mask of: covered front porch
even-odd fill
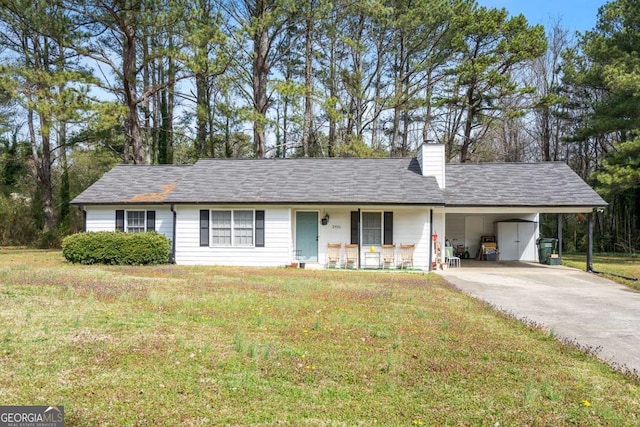
[[[292,209],[292,264],[302,265],[306,268],[400,268],[428,269],[432,260],[432,208],[427,206],[357,206],[305,206]],[[407,260],[408,252],[411,252],[411,260]]]

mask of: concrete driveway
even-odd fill
[[[546,266],[532,263],[504,262],[477,262],[462,260],[462,268],[451,268],[440,272],[445,279],[462,291],[520,319],[528,319],[544,326],[561,338],[575,341],[581,345],[600,349],[596,354],[599,358],[615,367],[640,374],[640,293],[594,274],[559,266]]]

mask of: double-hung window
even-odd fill
[[[156,211],[152,210],[115,210],[115,230],[130,233],[136,233],[148,231],[155,231],[156,225]]]
[[[126,211],[126,232],[131,233],[135,233],[144,232],[146,229],[145,219],[146,217],[146,211]]]
[[[233,242],[234,246],[253,246],[254,228],[254,211],[233,211],[234,227],[234,237]]]
[[[211,246],[225,246],[248,247],[254,246],[255,215],[253,210],[213,210],[211,213],[211,231],[212,235]]]
[[[380,245],[382,241],[382,212],[362,212],[362,225],[363,245],[367,246],[372,245]]]
[[[212,240],[212,246],[232,246],[232,224],[231,217],[232,211],[212,211],[211,214]]]

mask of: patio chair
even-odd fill
[[[332,267],[337,268],[340,266],[341,258],[341,252],[342,244],[338,243],[328,243],[327,248],[327,269]]]
[[[396,249],[396,244],[384,244],[381,246],[382,266],[383,270],[387,264],[390,268],[395,267]]]
[[[415,244],[400,244],[400,267],[402,268],[409,267],[413,267],[413,257],[415,248]]]
[[[357,244],[345,244],[345,258],[344,269],[348,268],[350,265],[354,268],[358,268],[359,260],[359,253],[358,255],[359,248]]]
[[[445,263],[446,263],[448,267],[460,267],[460,257],[454,255],[454,248],[452,247],[445,247]]]

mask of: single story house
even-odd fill
[[[253,160],[233,159],[203,159],[192,165],[117,165],[71,202],[85,212],[85,231],[118,230],[133,232],[154,230],[167,236],[172,243],[172,259],[176,264],[196,265],[281,266],[303,261],[310,267],[326,266],[328,243],[358,244],[358,266],[366,266],[369,253],[377,253],[384,244],[409,244],[414,246],[414,267],[427,269],[447,255],[440,249],[447,243],[474,256],[480,252],[481,239],[491,236],[497,240],[499,260],[537,261],[536,240],[539,236],[538,218],[541,213],[588,214],[608,204],[563,162],[534,163],[445,164],[444,146],[440,144],[423,144],[414,158],[310,158]]]

